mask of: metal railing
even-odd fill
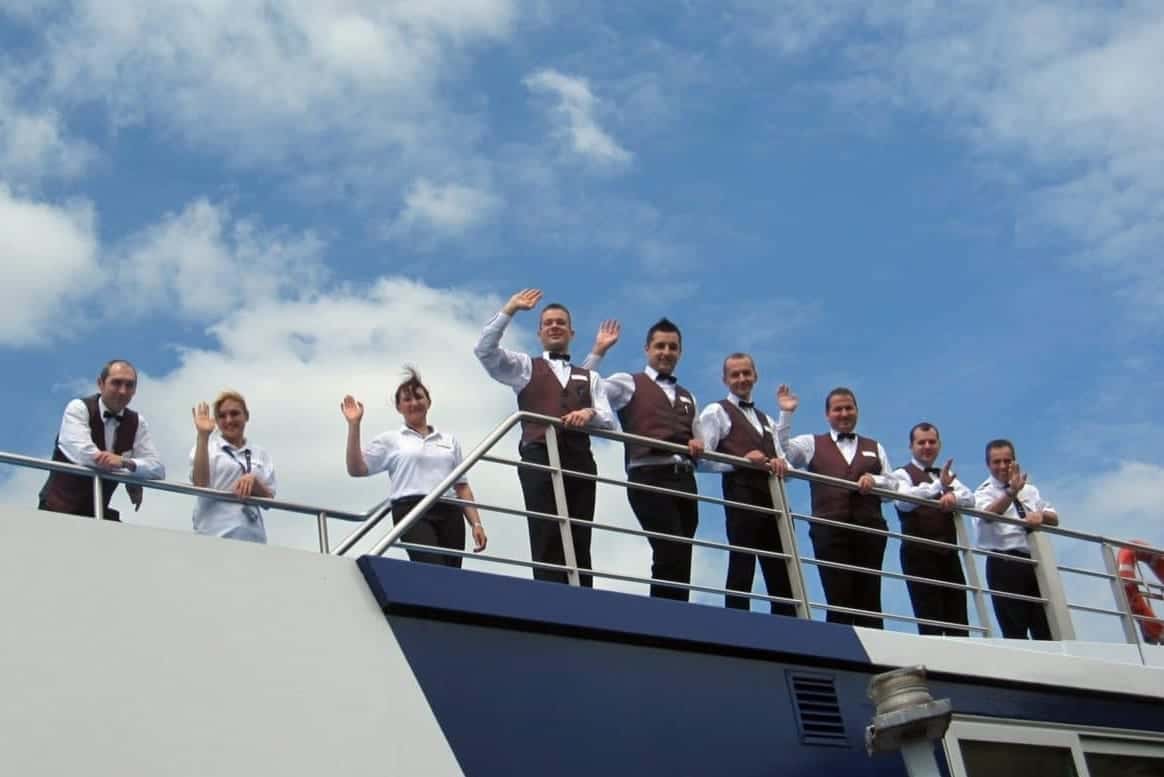
[[[320,553],[330,553],[329,537],[327,522],[328,518],[349,522],[363,522],[387,506],[387,499],[364,513],[353,513],[283,500],[254,497],[243,499],[230,492],[161,480],[144,479],[125,474],[102,471],[70,463],[0,452],[0,463],[53,472],[59,472],[93,479],[94,499],[94,518],[101,521],[104,517],[105,506],[102,481],[113,481],[129,485],[137,485],[148,489],[275,509],[298,514],[312,515],[316,520]]]
[[[961,509],[951,514],[957,540],[953,544],[892,531],[839,522],[790,511],[785,481],[798,480],[856,491],[856,483],[798,470],[789,471],[784,479],[769,476],[773,507],[768,508],[563,468],[557,454],[558,418],[517,411],[502,422],[372,547],[370,554],[381,555],[392,547],[415,549],[502,564],[566,572],[569,584],[579,585],[581,575],[646,584],[655,583],[691,591],[795,605],[798,618],[812,618],[814,610],[959,629],[986,636],[994,636],[987,596],[1039,603],[1044,607],[1053,640],[1074,640],[1076,633],[1071,613],[1075,611],[1118,617],[1127,643],[1141,644],[1140,623],[1152,619],[1132,613],[1128,605],[1124,579],[1119,575],[1114,553],[1125,547],[1164,554],[1160,549],[1064,527],[1040,526],[1027,533],[1030,560],[976,547],[970,541],[963,517],[970,516],[1026,527],[1023,521],[973,509]],[[572,526],[601,531],[781,559],[786,563],[793,596],[789,599],[692,583],[681,583],[601,569],[579,569],[573,555]],[[588,521],[568,514],[564,483],[566,477],[590,480],[627,489],[655,491],[707,503],[746,509],[771,516],[777,522],[783,553]],[[475,506],[480,510],[558,523],[562,538],[565,561],[562,565],[408,544],[401,538],[436,502]],[[911,614],[859,610],[809,599],[803,569],[805,565],[878,575],[882,578],[964,590],[972,597],[977,625],[928,620]],[[876,570],[801,555],[793,523],[798,521],[810,525],[831,526],[954,551],[960,554],[967,583],[961,584],[881,569]],[[453,484],[480,462],[548,471],[553,485],[556,515],[476,501],[471,503],[443,496]],[[1034,597],[993,589],[982,584],[977,560],[993,557],[1033,566],[1041,595]],[[545,424],[549,464],[538,464],[489,453],[522,420]],[[1067,600],[1061,572],[1109,581],[1114,607],[1101,607]],[[1089,543],[1100,553],[1103,571],[1057,565],[1050,537]],[[584,429],[588,435],[623,443],[644,443],[652,448],[687,456],[687,447],[619,431]],[[332,552],[343,555],[391,512],[387,507],[375,512]],[[701,459],[742,469],[766,470],[744,459],[708,450]],[[876,488],[869,492],[888,501],[908,502],[938,508],[938,502]],[[1160,587],[1144,582],[1150,590]]]
[[[1120,576],[1115,553],[1125,548],[1162,554],[1164,550],[1063,527],[1039,527],[1028,532],[1029,560],[971,546],[963,517],[973,516],[1026,527],[1022,521],[967,508],[952,514],[957,542],[948,543],[889,530],[842,523],[790,510],[786,480],[799,480],[856,491],[854,482],[797,470],[789,471],[784,479],[768,475],[772,507],[762,507],[703,494],[692,494],[606,476],[564,469],[558,455],[559,419],[520,411],[505,419],[373,546],[369,553],[380,556],[393,546],[505,565],[564,572],[570,585],[580,585],[582,574],[616,581],[662,585],[699,593],[740,597],[794,606],[798,617],[811,619],[815,610],[965,630],[985,636],[994,636],[987,596],[1040,603],[1045,609],[1054,640],[1075,639],[1072,611],[1119,618],[1125,642],[1141,645],[1141,624],[1154,619],[1131,612],[1125,587],[1130,582]],[[734,551],[784,561],[793,596],[786,598],[687,582],[667,581],[605,569],[579,569],[571,536],[575,525],[599,531],[686,544],[719,552]],[[697,538],[689,538],[572,517],[568,513],[564,478],[588,479],[602,484],[674,495],[704,503],[753,511],[775,519],[783,552],[738,546]],[[562,540],[564,563],[559,565],[538,561],[411,544],[401,538],[436,502],[475,507],[484,511],[557,523]],[[878,575],[882,578],[963,590],[972,597],[977,623],[947,623],[900,613],[865,611],[810,599],[804,575],[804,565]],[[276,509],[316,517],[320,553],[345,555],[392,513],[387,499],[364,513],[352,513],[282,500],[258,498],[241,499],[232,493],[161,480],[147,480],[44,459],[0,452],[0,463],[93,478],[97,519],[103,515],[102,480],[110,480],[157,490]],[[819,559],[799,553],[795,523],[826,526],[955,551],[960,555],[966,578],[965,584]],[[549,472],[557,511],[551,514],[478,501],[470,502],[443,496],[458,480],[480,462]],[[1033,597],[992,589],[982,584],[977,560],[993,557],[1033,566],[1041,595]],[[546,425],[547,465],[490,454],[496,445],[523,420]],[[1061,573],[1108,581],[1114,608],[1067,601]],[[1089,543],[1099,551],[1103,571],[1056,564],[1050,537]],[[585,429],[588,435],[622,443],[642,443],[654,448],[687,456],[687,447],[619,431]],[[737,469],[767,471],[744,459],[708,450],[701,459]],[[329,547],[328,518],[360,524],[333,548]],[[870,493],[887,500],[937,507],[938,502],[875,488]],[[1140,580],[1149,597],[1161,597],[1164,587]]]

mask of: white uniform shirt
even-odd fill
[[[58,435],[58,444],[62,452],[71,462],[84,466],[94,467],[94,457],[100,452],[92,439],[88,409],[82,399],[73,399],[66,405]],[[137,430],[129,457],[137,467],[133,473],[126,469],[114,470],[117,474],[146,479],[165,479],[165,469],[155,448],[145,419],[139,412]],[[114,418],[105,416],[107,408],[102,400],[98,397],[98,409],[104,419],[106,451],[113,451],[117,430],[120,422]]]
[[[805,434],[788,439],[789,424],[777,428],[781,433],[780,446],[790,465],[799,468],[806,468],[815,455],[815,435]],[[872,474],[875,487],[885,490],[897,490],[898,481],[894,474],[882,444],[877,443],[877,456],[880,462],[881,474]],[[830,434],[847,464],[851,464],[858,449],[857,439],[838,440],[836,430],[830,430]]]
[[[914,485],[908,471],[903,467],[893,471],[893,475],[898,481],[896,492],[919,498],[938,500],[942,495],[942,488],[939,475],[931,472],[933,478],[932,482]],[[956,477],[951,485],[956,498],[956,506],[960,508],[972,508],[976,505],[973,493]],[[919,506],[913,502],[897,501],[895,505],[901,512],[911,512]],[[924,471],[927,467],[915,459],[911,459],[914,466]]]
[[[700,438],[707,451],[715,451],[720,442],[729,434],[732,426],[731,418],[718,401],[705,406],[698,420]],[[778,422],[774,422],[771,416],[754,408],[745,408],[740,406],[740,398],[730,392],[726,399],[736,406],[757,432],[763,436],[764,430],[759,416],[763,415],[769,424],[777,454],[783,456],[779,440],[778,423],[786,423],[785,413],[781,412]],[[728,472],[734,469],[731,465],[707,462],[704,467],[710,471]]]
[[[369,442],[362,450],[369,475],[387,471],[390,479],[389,500],[394,501],[404,497],[427,495],[463,461],[461,446],[455,438],[432,427],[430,432],[424,436],[404,425],[400,430],[382,433]],[[455,485],[468,484],[468,478],[462,475]],[[443,496],[455,496],[455,490],[450,488]]]
[[[979,548],[1000,551],[1015,550],[1030,551],[1027,538],[1028,530],[1025,525],[1016,525],[975,516]],[[992,476],[980,485],[974,492],[976,510],[983,510],[1006,493],[1006,484],[999,482]],[[1049,510],[1054,511],[1053,507],[1042,498],[1037,488],[1033,484],[1027,483],[1016,496],[1027,513]],[[1018,519],[1019,517],[1013,502],[1002,515],[1006,517]]]
[[[528,354],[510,351],[500,347],[500,340],[512,317],[500,311],[486,325],[474,349],[475,354],[489,375],[495,380],[511,387],[517,395],[528,385],[532,377],[532,359]],[[590,389],[592,404],[595,414],[588,426],[601,429],[615,429],[614,416],[607,398],[604,382],[595,370],[590,370]],[[562,360],[549,358],[549,352],[543,352],[543,357],[564,388],[572,375],[570,365]]]
[[[217,490],[230,492],[244,474],[251,474],[274,495],[276,487],[275,469],[269,454],[263,449],[246,441],[242,447],[234,447],[215,432],[208,438],[209,471],[210,479],[207,487]],[[199,533],[263,543],[267,541],[260,508],[256,506],[199,496],[192,517],[194,530]],[[190,466],[189,479],[193,483],[193,465],[196,448],[192,448],[189,456]]]
[[[616,413],[624,408],[633,398],[635,391],[634,375],[621,371],[602,379],[605,391],[612,411]],[[629,461],[627,465],[628,470],[636,467],[689,462],[689,457],[677,454],[657,454],[638,457]],[[644,373],[660,388],[671,403],[675,403],[677,394],[676,384],[670,381],[658,381],[659,373],[647,364],[644,368]],[[692,392],[692,406],[690,410],[693,417],[693,438],[699,438],[699,420],[696,414],[697,406]],[[602,357],[590,353],[584,363],[585,368],[594,370]]]

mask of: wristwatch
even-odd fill
[[[137,468],[136,463],[130,458],[124,454],[122,454],[122,466],[131,472],[135,472]]]

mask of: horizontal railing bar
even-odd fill
[[[325,511],[328,517],[348,521],[363,521],[368,516],[281,500],[257,497],[241,498],[230,492],[161,480],[141,478],[119,473],[109,473],[93,468],[86,467],[67,462],[60,462],[0,452],[0,462],[42,470],[59,472],[81,476],[90,479],[98,475],[102,480],[109,480],[131,485],[137,485],[150,489],[186,495],[210,498],[221,501],[260,506],[294,513],[316,515]]]
[[[1110,580],[1119,579],[1119,575],[1114,575],[1104,572],[1098,572],[1081,568],[1065,565],[1057,565],[1056,567],[1059,571],[1086,576]]]
[[[885,612],[876,612],[855,608],[851,608],[838,605],[831,605],[810,600],[809,607],[874,618],[930,625],[951,627],[979,632],[986,632],[987,628],[980,626],[932,620]]]
[[[1122,611],[1102,608],[1067,602],[1067,606],[1069,609],[1114,616],[1121,617],[1126,614]]]

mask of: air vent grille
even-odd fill
[[[802,744],[847,747],[848,741],[833,677],[829,675],[801,672],[789,672],[788,678]]]

